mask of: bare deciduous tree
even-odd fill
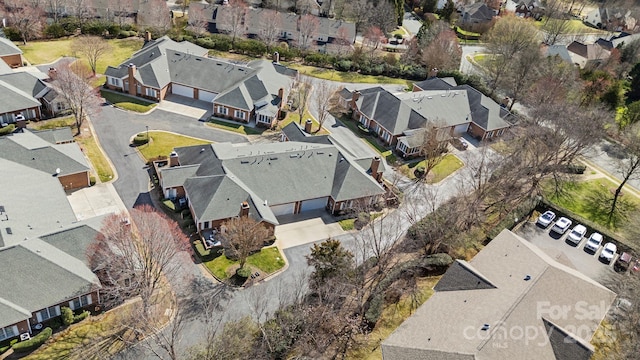
[[[102,293],[107,303],[114,305],[130,296],[140,296],[142,305],[143,314],[150,315],[154,301],[153,295],[160,287],[163,277],[173,277],[179,272],[180,265],[174,258],[176,254],[186,249],[188,245],[186,238],[176,223],[147,205],[130,210],[130,221],[125,221],[127,215],[111,215],[104,220],[99,236],[90,247],[87,254],[93,271],[97,273],[103,286]]]
[[[423,52],[422,60],[428,69],[436,68],[442,70],[455,70],[459,69],[462,52],[458,39],[454,32],[450,28],[445,28],[440,31],[427,45]]]
[[[308,80],[298,73],[292,84],[292,89],[291,96],[293,99],[299,115],[299,124],[301,124],[303,120],[304,115],[307,109],[307,104],[309,96],[311,89],[311,85]]]
[[[370,56],[373,58],[375,50],[377,50],[382,41],[384,37],[384,34],[380,28],[375,26],[369,26],[365,31],[364,36],[364,42],[371,50]]]
[[[448,128],[442,127],[440,121],[436,121],[432,123],[426,123],[423,128],[419,129],[414,136],[419,137],[420,156],[424,156],[424,166],[423,179],[427,179],[433,168],[439,164],[446,155],[446,151],[448,144],[448,142],[451,138]]]
[[[264,225],[260,223],[248,216],[240,216],[226,221],[223,225],[224,229],[221,236],[221,241],[223,245],[225,254],[228,258],[237,260],[239,263],[239,269],[243,269],[246,263],[247,258],[253,253],[261,248],[268,236],[268,232]]]
[[[223,17],[220,21],[231,35],[232,37],[232,45],[235,44],[236,38],[243,36],[245,33],[245,27],[244,23],[248,8],[244,1],[240,0],[230,0],[228,5],[226,5],[228,8],[228,12],[227,16]]]
[[[80,133],[81,126],[86,117],[100,110],[101,102],[99,97],[96,91],[87,80],[89,73],[80,65],[77,62],[72,65],[73,69],[66,65],[57,69],[54,81],[52,85],[65,102],[74,117],[78,133]]]
[[[145,6],[140,9],[137,15],[138,23],[145,25],[147,29],[157,33],[164,34],[171,28],[172,24],[171,14],[169,9],[165,0],[146,0]]]
[[[504,91],[510,98],[509,110],[511,110],[517,101],[520,101],[528,91],[539,75],[539,68],[543,56],[537,46],[532,46],[516,54],[514,59],[509,63],[508,71],[499,79],[498,87]]]
[[[188,30],[192,31],[196,36],[196,37],[200,37],[204,35],[208,32],[209,20],[206,16],[203,8],[199,6],[192,6],[189,11],[189,23]]]
[[[94,77],[96,74],[97,62],[103,57],[111,51],[111,47],[108,42],[101,37],[97,36],[88,36],[80,36],[74,39],[71,46],[72,50],[77,53],[86,57]]]
[[[319,132],[322,128],[328,116],[331,116],[330,111],[333,107],[336,101],[336,97],[340,95],[336,91],[328,82],[319,79],[314,87],[313,94],[314,92],[314,98],[312,102],[313,108],[317,114],[317,119],[319,124],[318,128],[315,132]]]
[[[629,180],[638,177],[638,170],[640,170],[640,126],[636,125],[626,127],[623,133],[623,139],[625,147],[626,157],[619,161],[618,171],[622,178],[621,182],[615,190],[608,216],[609,222],[612,222],[617,209],[619,197],[622,193],[622,190]]]
[[[312,15],[307,14],[299,17],[298,20],[298,27],[299,35],[298,44],[301,49],[307,49],[311,45],[317,34],[319,27],[319,22],[318,18]]]
[[[6,0],[4,6],[9,25],[16,29],[20,35],[24,45],[26,45],[28,41],[40,35],[43,27],[44,19],[44,14],[41,7],[36,6],[27,0]]]
[[[261,36],[260,36],[267,46],[270,51],[275,45],[280,37],[280,33],[282,28],[282,19],[280,15],[277,11],[266,11],[263,20],[263,27]]]

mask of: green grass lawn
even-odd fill
[[[252,255],[247,258],[247,264],[259,269],[266,274],[272,273],[284,267],[285,263],[281,256],[277,247],[271,247],[269,248],[264,248],[259,252]],[[239,262],[230,260],[225,255],[221,255],[212,260],[204,262],[205,265],[214,276],[219,279],[224,280],[229,278],[227,271],[230,267],[237,264]]]
[[[378,152],[381,156],[385,158],[387,162],[391,165],[395,164],[397,158],[393,152],[393,150],[387,148],[383,145],[378,142],[373,136],[363,134],[358,128],[358,123],[351,119],[343,116],[339,120],[347,127],[357,136],[361,138],[366,141],[368,145]]]
[[[438,183],[465,165],[459,158],[452,154],[446,154],[443,158],[430,172],[427,177],[427,183],[431,184]],[[400,167],[400,171],[406,176],[411,179],[417,179],[414,173],[415,169],[421,166],[425,166],[424,160],[422,161],[418,161],[403,165]]]
[[[144,157],[146,161],[161,156],[168,156],[175,147],[180,147],[203,144],[210,144],[210,141],[184,136],[162,131],[149,131],[149,136],[151,139],[150,143],[138,146],[137,148]]]
[[[70,56],[81,57],[71,51],[71,46],[72,40],[68,39],[57,40],[35,41],[30,42],[26,45],[19,45],[23,52],[26,59],[34,65],[50,63],[63,56]],[[97,67],[97,73],[104,73],[108,65],[117,66],[131,56],[136,51],[142,47],[144,41],[140,38],[130,38],[126,39],[117,39],[107,40],[113,50],[107,55],[98,60]],[[82,60],[86,63],[86,59]]]
[[[127,110],[141,113],[145,113],[157,106],[157,103],[147,101],[134,97],[108,91],[101,90],[101,96],[105,98],[105,100],[117,107]]]
[[[344,231],[349,231],[354,229],[355,220],[357,219],[353,218],[351,219],[344,219],[339,221],[339,223],[341,227]]]
[[[267,129],[263,128],[258,128],[246,127],[239,123],[229,122],[221,120],[211,119],[205,124],[208,126],[225,130],[234,132],[245,135],[260,135]]]
[[[404,85],[409,89],[412,85],[412,81],[401,79],[382,76],[364,75],[353,72],[341,72],[330,69],[319,68],[311,66],[292,63],[286,65],[289,67],[298,70],[300,73],[322,79],[336,81],[354,83],[393,84],[400,84]]]
[[[545,185],[545,196],[552,202],[571,211],[580,216],[601,226],[615,231],[619,230],[615,221],[610,224],[608,220],[608,213],[609,207],[613,198],[613,191],[617,188],[617,184],[605,178],[600,178],[578,182],[565,182],[563,185],[563,193],[558,195],[554,193],[552,184]],[[640,206],[640,200],[632,195],[626,194],[623,188],[623,194],[619,199],[618,206],[623,211],[632,211]]]
[[[64,117],[45,120],[35,122],[31,122],[28,124],[28,128],[34,130],[47,130],[60,128],[64,127],[68,127],[72,128],[72,134],[75,130],[75,120],[73,116],[68,116]]]
[[[567,20],[569,23],[565,32],[565,34],[588,34],[593,33],[606,34],[607,31],[602,30],[591,27],[586,25],[580,20],[576,19]],[[533,24],[537,27],[541,29],[543,28],[545,23],[544,17],[541,21],[534,21]]]
[[[299,115],[297,111],[289,111],[284,119],[278,122],[278,129],[281,129],[288,125],[289,123],[294,122],[298,123],[304,128],[306,119],[311,119],[313,124],[312,127],[312,131],[316,131],[318,129],[319,125],[318,121],[307,111],[303,114],[303,119],[304,121],[300,124],[299,119],[300,119]],[[330,134],[324,127],[318,132],[313,134],[321,135]]]

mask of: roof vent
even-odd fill
[[[264,206],[268,206],[268,202],[266,199],[264,202]]]
[[[531,276],[530,275],[526,275],[524,278],[525,281],[529,281],[531,278]]]
[[[12,229],[10,227],[6,227],[6,233],[10,235],[12,235]]]
[[[490,324],[484,323],[481,329],[481,330],[486,331],[488,331],[490,327]]]
[[[204,152],[206,150],[203,148],[201,148],[200,153]]]

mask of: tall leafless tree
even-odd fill
[[[188,245],[187,239],[177,224],[147,205],[130,210],[130,220],[124,214],[108,216],[104,221],[99,235],[89,249],[87,253],[92,270],[97,273],[103,286],[102,291],[107,302],[117,303],[129,296],[140,296],[144,315],[150,315],[154,301],[154,294],[159,288],[164,278],[177,276],[181,264],[174,260],[176,254],[187,249]]]
[[[245,20],[248,11],[248,7],[243,0],[230,0],[226,11],[227,15],[222,18],[221,21],[227,31],[231,34],[232,38],[232,45],[235,44],[236,39],[244,35],[245,33]]]
[[[307,111],[307,105],[311,89],[311,85],[308,80],[298,73],[298,74],[294,80],[292,87],[292,91],[290,96],[292,97],[297,107],[297,111],[299,116],[299,124],[301,124],[306,111]]]
[[[444,28],[431,39],[423,52],[422,61],[428,69],[436,68],[442,70],[458,70],[462,54],[462,50],[457,37],[453,31],[448,28]]]
[[[16,29],[20,35],[24,45],[26,45],[28,41],[40,35],[43,28],[44,20],[44,13],[41,6],[36,6],[28,0],[5,0],[4,5],[5,11],[8,21],[8,25]]]
[[[239,263],[239,269],[243,269],[249,256],[250,255],[263,247],[268,236],[268,232],[265,226],[248,216],[241,216],[229,219],[223,224],[224,230],[221,235],[221,241],[223,245],[225,254],[228,258],[237,260]]]
[[[66,65],[59,67],[56,71],[54,82],[52,84],[58,94],[65,102],[68,108],[74,116],[76,126],[79,135],[82,124],[86,117],[99,111],[101,106],[100,98],[87,79],[89,76],[89,72],[85,70],[83,66],[76,61],[73,65],[68,66]]]
[[[209,20],[206,16],[203,7],[199,6],[192,6],[189,11],[189,23],[188,30],[193,32],[197,36],[195,37],[200,37],[204,35],[208,32]]]
[[[265,11],[265,14],[263,18],[263,26],[262,33],[260,37],[265,43],[270,51],[276,45],[281,33],[282,29],[282,19],[279,12],[275,11]]]
[[[498,79],[498,87],[506,93],[510,99],[509,110],[511,110],[517,101],[526,95],[532,85],[537,79],[539,75],[539,69],[543,55],[537,46],[531,46],[514,55],[514,59],[508,64],[508,71]]]
[[[308,48],[316,37],[318,33],[319,27],[319,22],[318,18],[312,15],[307,14],[299,17],[297,21],[298,21],[298,33],[299,31],[298,46],[303,50]]]
[[[451,138],[448,128],[442,126],[441,122],[436,120],[435,122],[428,122],[420,129],[416,132],[414,136],[418,137],[420,150],[420,154],[419,155],[424,157],[424,166],[423,179],[427,179],[431,172],[442,160],[446,155],[448,143]]]
[[[73,40],[71,48],[74,52],[84,56],[87,60],[94,77],[96,74],[97,62],[111,51],[111,47],[107,41],[103,38],[98,36],[79,36]]]
[[[636,124],[636,125],[626,127],[623,133],[623,139],[625,147],[626,157],[623,159],[619,160],[618,171],[623,180],[621,182],[614,191],[613,198],[608,215],[608,221],[612,223],[618,206],[618,202],[624,186],[628,183],[629,180],[637,178],[640,168],[640,126]]]
[[[330,116],[330,111],[334,106],[337,96],[336,89],[331,86],[328,82],[321,80],[316,82],[313,91],[314,98],[312,99],[313,109],[317,114],[317,120],[319,124],[318,128],[315,132],[319,132],[322,128],[326,120]]]

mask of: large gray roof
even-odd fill
[[[23,54],[22,50],[11,41],[9,39],[2,37],[0,37],[0,56],[6,56],[10,55]]]
[[[70,127],[63,127],[55,129],[47,130],[37,130],[32,131],[32,133],[46,141],[52,144],[56,144],[69,142],[73,142],[74,138]]]
[[[87,251],[90,245],[96,238],[99,233],[98,231],[90,226],[83,224],[41,236],[40,237],[41,240],[55,247],[79,260],[83,262],[88,266]]]
[[[27,94],[35,98],[39,98],[43,96],[49,89],[45,83],[37,77],[28,72],[15,72],[8,74],[0,75],[0,81],[2,81],[13,86]]]
[[[0,114],[22,110],[30,108],[38,107],[42,104],[30,95],[31,94],[21,90],[7,82],[3,81],[1,76],[0,78]]]
[[[468,263],[460,261],[451,267],[436,286],[434,295],[382,343],[383,357],[388,360],[403,359],[588,359],[594,349],[588,344],[616,296],[613,292],[579,272],[557,262],[535,246],[507,230],[504,230]],[[567,316],[556,316],[552,313],[539,311],[541,304],[546,309],[557,307],[568,307]],[[509,336],[514,330],[536,330],[535,338],[525,337]],[[585,317],[581,310],[593,306],[603,310]],[[489,324],[489,329],[481,330],[484,324]]]

